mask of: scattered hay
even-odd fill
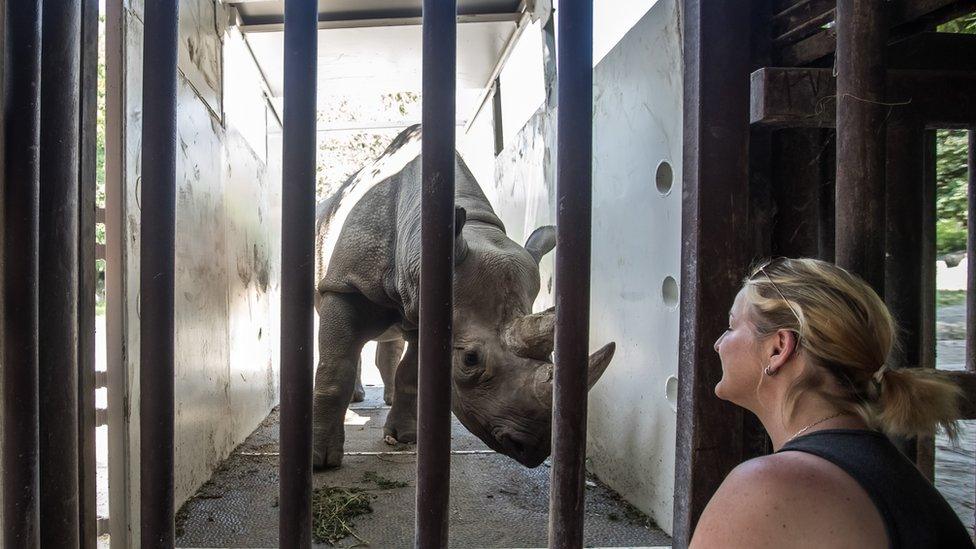
[[[370,502],[373,496],[358,488],[328,487],[316,488],[312,494],[312,503],[313,539],[318,543],[328,543],[333,545],[338,541],[348,536],[354,536],[361,544],[368,545],[368,543],[357,535],[353,529],[354,525],[353,518],[372,512],[372,508]]]
[[[361,480],[362,483],[374,483],[379,489],[389,489],[400,488],[408,486],[406,482],[389,479],[380,475],[374,471],[367,471],[363,473]]]

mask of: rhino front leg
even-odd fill
[[[417,341],[414,336],[408,340],[406,352],[401,359],[395,371],[394,380],[394,392],[391,409],[387,417],[384,429],[384,440],[389,444],[393,445],[399,443],[415,443],[417,438],[416,426],[417,420],[417,367],[418,363],[417,346]]]
[[[403,340],[398,340],[379,342],[376,349],[375,361],[384,385],[384,400],[387,405],[392,405],[394,394],[396,366],[402,357],[405,344]]]
[[[345,412],[354,394],[361,351],[366,341],[385,330],[383,313],[361,296],[352,294],[324,294],[320,303],[319,362],[315,375],[313,401],[313,464],[314,468],[337,467],[341,464],[343,453]]]

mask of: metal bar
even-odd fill
[[[976,259],[976,129],[968,131],[968,208],[967,261],[972,261],[971,257]],[[966,353],[965,362],[967,371],[976,371],[976,267],[967,269],[966,318]]]
[[[42,7],[42,35],[40,153],[44,160],[40,165],[39,224],[39,282],[38,322],[44,329],[39,332],[38,347],[39,374],[38,378],[39,408],[39,441],[40,519],[44,526],[40,531],[40,546],[77,546],[79,541],[78,426],[78,253],[80,37],[80,2],[45,0]]]
[[[4,62],[2,166],[3,176],[0,180],[0,209],[2,253],[0,267],[0,331],[2,338],[0,365],[2,376],[2,433],[4,450],[2,454],[3,526],[2,547],[37,547],[39,539],[38,414],[38,285],[39,154],[41,53],[41,0],[23,0],[3,3]]]
[[[281,547],[307,548],[311,546],[312,411],[314,330],[313,289],[315,198],[317,43],[317,2],[313,0],[287,0],[285,4],[283,150],[282,177],[282,210],[287,213],[282,219],[281,344],[281,422],[279,472],[280,484],[279,543]]]
[[[836,252],[837,264],[859,275],[881,295],[884,291],[884,242],[885,214],[884,209],[885,129],[885,67],[884,58],[887,30],[883,0],[841,1],[837,8],[837,109]]]
[[[95,399],[95,304],[96,272],[95,225],[98,219],[96,212],[96,142],[99,0],[82,0],[81,25],[80,91],[79,192],[79,253],[78,332],[79,336],[78,353],[79,484],[80,548],[95,549],[98,536],[96,479],[97,475],[95,434],[96,424]],[[100,257],[104,258],[104,247]]]
[[[420,549],[448,547],[448,506],[450,494],[450,464],[451,378],[453,319],[453,283],[455,216],[455,148],[456,32],[456,0],[423,0],[422,127],[424,131],[422,141],[421,262],[419,350],[418,367],[417,480],[415,546]]]
[[[703,508],[728,472],[742,460],[744,421],[741,409],[715,398],[713,391],[722,371],[713,346],[714,338],[726,328],[724,322],[752,253],[752,231],[749,218],[749,125],[750,11],[733,2],[684,0],[682,6],[684,77],[682,225],[682,267],[680,308],[679,375],[675,483],[682,488],[675,493],[673,538],[675,547],[686,547]]]
[[[141,209],[140,274],[141,315],[140,330],[140,442],[141,544],[143,548],[171,548],[174,542],[174,332],[176,138],[178,0],[155,0],[146,3],[144,21],[142,163],[141,204],[149,206]]]
[[[577,548],[583,545],[584,480],[585,464],[588,354],[592,201],[592,80],[593,4],[591,0],[564,0],[556,14],[557,32],[561,38],[557,43],[557,99],[559,106],[557,113],[556,219],[558,247],[555,260],[556,335],[553,392],[552,460],[549,526],[549,548]]]

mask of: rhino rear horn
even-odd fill
[[[554,346],[555,322],[555,308],[551,308],[545,311],[517,318],[510,323],[503,333],[503,342],[511,351],[520,356],[548,362]]]
[[[460,206],[455,206],[454,235],[454,262],[455,266],[461,264],[467,256],[468,248],[467,244],[462,234],[462,230],[466,222],[466,209]]]
[[[556,243],[556,227],[551,225],[537,228],[529,237],[524,247],[534,259],[537,264],[541,261],[541,259],[555,247]]]

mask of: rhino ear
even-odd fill
[[[462,230],[466,220],[466,211],[463,207],[457,206],[455,208],[455,223],[454,227],[455,245],[455,257],[454,262],[456,266],[463,262],[467,254],[468,248],[463,236],[462,235]]]
[[[528,239],[524,247],[530,254],[538,264],[542,258],[556,246],[556,230],[555,226],[541,226],[533,232]]]

